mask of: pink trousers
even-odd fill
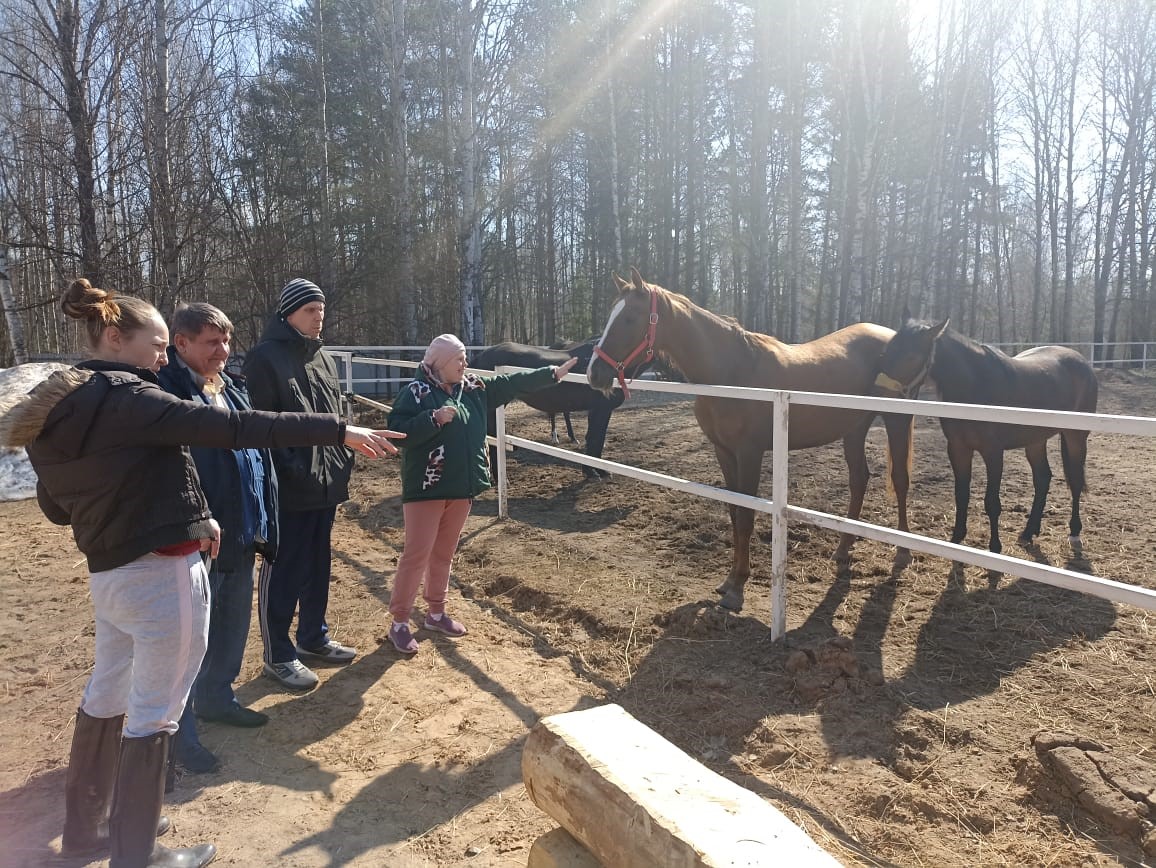
[[[462,529],[472,507],[472,500],[466,499],[409,501],[403,505],[405,537],[403,552],[398,563],[389,608],[395,622],[406,623],[411,616],[418,589],[424,584],[423,596],[430,614],[439,615],[444,613],[452,560]]]

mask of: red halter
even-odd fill
[[[657,305],[657,294],[654,289],[650,289],[650,304],[651,310],[647,332],[643,339],[623,361],[618,362],[602,349],[600,344],[595,347],[594,352],[601,359],[616,369],[617,377],[625,398],[629,399],[630,393],[625,378],[624,372],[627,366],[631,364],[639,354],[645,350],[645,361],[653,360],[656,328],[658,322]]]

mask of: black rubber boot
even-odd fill
[[[78,709],[66,780],[66,814],[61,846],[62,855],[69,857],[98,853],[109,848],[108,822],[119,760],[124,715],[108,718],[95,718]],[[170,823],[167,817],[160,817],[157,828],[158,837],[168,831]]]
[[[110,823],[111,841],[110,868],[202,868],[210,863],[216,855],[216,848],[211,844],[171,850],[156,843],[157,826],[160,815],[169,750],[169,733],[156,733],[142,738],[123,738]]]

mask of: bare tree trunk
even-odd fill
[[[77,180],[76,193],[80,232],[80,271],[97,287],[103,282],[104,274],[102,255],[97,225],[95,195],[95,165],[93,139],[94,122],[87,99],[86,85],[78,70],[78,54],[81,25],[78,8],[69,0],[57,0],[54,19],[56,48],[60,63],[60,71],[65,93],[66,112],[73,139],[73,167]]]
[[[179,252],[177,237],[177,218],[173,190],[170,142],[170,86],[168,20],[169,0],[154,0],[154,86],[151,125],[152,139],[150,151],[152,166],[152,208],[160,230],[160,264],[164,279],[164,285],[158,300],[160,309],[167,310],[179,303],[180,283]]]
[[[9,275],[8,246],[0,243],[0,305],[3,309],[8,330],[10,344],[16,365],[23,364],[29,360],[25,341],[24,322],[20,312],[17,308]]]
[[[335,246],[333,232],[331,189],[331,170],[329,152],[328,94],[326,61],[325,24],[322,5],[325,0],[316,0],[315,13],[316,30],[315,36],[318,106],[320,133],[320,172],[319,185],[320,207],[319,236],[320,278],[323,291],[328,295],[335,291],[336,277]]]
[[[462,256],[459,287],[462,339],[468,345],[477,345],[484,342],[481,299],[482,284],[481,241],[481,220],[476,179],[477,153],[477,140],[476,97],[474,75],[474,62],[477,34],[477,11],[471,8],[473,0],[460,0],[461,6],[458,17],[458,48],[461,78],[461,101],[458,131],[458,152],[460,167],[459,197],[461,201],[459,239]]]
[[[754,84],[752,115],[750,186],[748,204],[749,238],[747,271],[749,276],[746,301],[745,326],[756,331],[771,331],[773,327],[765,315],[769,293],[769,250],[767,186],[770,138],[769,65],[773,50],[773,22],[769,3],[756,3],[754,16],[755,38],[754,66],[751,77]]]
[[[405,79],[405,63],[407,47],[407,35],[405,13],[405,0],[392,0],[389,38],[390,114],[394,193],[393,198],[398,256],[396,275],[402,314],[402,343],[412,345],[418,343],[417,304],[417,287],[414,275],[413,245],[414,237],[414,210],[412,200],[407,131],[408,107],[408,91]]]

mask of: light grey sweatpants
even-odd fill
[[[125,736],[143,737],[162,731],[174,733],[205,652],[208,628],[209,588],[206,568],[199,553],[171,558],[149,553],[124,566],[90,574],[90,586],[95,612],[95,665],[80,707],[89,716],[103,718],[126,714]]]

